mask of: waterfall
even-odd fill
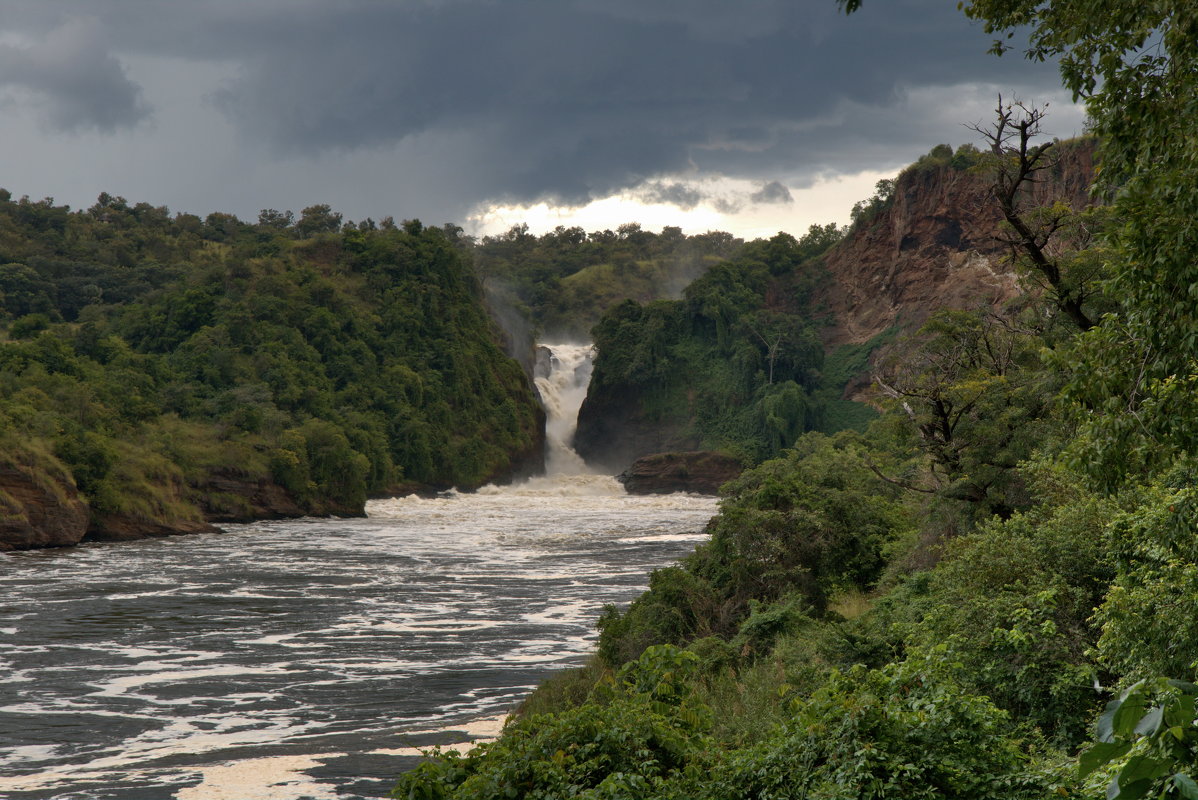
[[[582,475],[591,472],[572,447],[572,442],[577,423],[578,412],[585,397],[590,380],[594,350],[591,344],[552,344],[542,343],[537,346],[537,360],[534,374],[536,386],[546,412],[546,470],[548,475]]]

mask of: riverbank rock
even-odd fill
[[[235,469],[218,469],[214,470],[198,485],[193,486],[193,496],[208,523],[241,523],[259,520],[297,518],[308,514],[281,485],[269,479],[248,475]]]
[[[42,465],[15,463],[11,460],[0,466],[0,551],[72,546],[78,543],[86,532],[88,521],[88,508],[78,494],[73,482],[64,469]]]
[[[662,494],[680,492],[715,495],[723,484],[739,476],[744,468],[737,459],[718,453],[703,451],[652,454],[638,459],[617,478],[631,494]]]
[[[167,521],[143,518],[135,514],[105,514],[93,520],[84,537],[86,541],[103,541],[107,542],[126,541],[198,533],[212,533],[219,532],[218,528],[206,522],[194,520],[180,519]]]

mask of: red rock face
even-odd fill
[[[1000,306],[1021,292],[1008,255],[1008,247],[998,238],[1003,218],[989,192],[989,181],[984,174],[945,166],[910,170],[900,177],[891,205],[827,254],[826,264],[831,278],[820,298],[835,319],[824,335],[828,347],[863,342],[897,324],[908,331],[921,326],[934,311],[944,308],[965,309]],[[1060,147],[1059,169],[1044,172],[1044,181],[1036,186],[1030,202],[1046,205],[1061,199],[1079,209],[1092,202],[1087,192],[1093,177],[1094,148],[1084,143]]]
[[[66,477],[35,472],[18,466],[0,467],[0,551],[20,549],[73,546],[81,540],[87,528],[89,515],[86,504],[80,499],[74,486]]]

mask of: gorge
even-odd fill
[[[713,498],[684,495],[633,497],[608,476],[587,474],[568,450],[553,448],[548,462],[560,471],[510,486],[368,502],[365,519],[303,519],[224,525],[220,533],[7,554],[0,586],[7,600],[0,614],[0,795],[23,800],[84,796],[98,800],[249,798],[341,800],[381,797],[424,748],[492,734],[514,703],[551,671],[580,664],[594,647],[594,620],[606,603],[625,603],[644,588],[647,572],[681,557],[699,541],[715,506]],[[585,381],[586,346],[554,346],[543,361],[551,444],[567,436]]]
[[[745,244],[714,237],[697,258],[724,253],[680,298],[631,298],[599,319],[604,394],[584,440],[610,451],[594,475],[568,446],[591,371],[591,345],[544,343],[524,367],[501,356],[461,241],[417,223],[300,238],[245,226],[240,243],[174,289],[149,292],[96,328],[99,312],[67,319],[4,346],[6,378],[16,390],[0,400],[10,464],[0,472],[8,528],[25,537],[46,505],[93,539],[72,550],[39,549],[5,554],[1,714],[0,793],[28,800],[253,797],[281,800],[379,797],[418,758],[419,747],[491,735],[512,704],[552,672],[588,661],[600,617],[599,683],[581,690],[619,712],[625,700],[603,694],[682,645],[709,670],[694,685],[735,706],[747,675],[792,707],[831,663],[850,666],[889,647],[851,622],[879,586],[939,559],[939,530],[915,534],[922,509],[877,474],[926,475],[913,453],[860,437],[828,413],[867,369],[877,334],[936,317],[937,306],[985,301],[986,313],[961,307],[942,332],[968,344],[996,334],[979,327],[1018,291],[990,239],[992,217],[951,218],[958,194],[978,181],[938,161],[899,179],[897,197],[849,232],[824,229]],[[626,494],[611,476],[648,450],[693,450],[725,451],[705,492],[738,473],[721,518],[712,497]],[[998,381],[983,373],[962,385],[1013,387],[1000,419],[1035,437],[1042,413],[1009,369]],[[602,239],[623,269],[661,272],[666,234]],[[656,476],[686,490],[704,452],[656,456]],[[609,289],[621,273],[605,261],[575,272]],[[222,530],[200,536],[120,541],[151,533],[206,529],[204,518]],[[974,512],[946,494],[947,517],[966,531]],[[1007,481],[998,502],[1024,510],[1023,484]],[[798,675],[763,672],[774,646],[798,648],[775,657]],[[265,496],[290,504],[277,521],[257,509]],[[497,487],[489,482],[537,472],[543,460],[548,473]],[[655,723],[635,700],[633,718]],[[720,711],[717,724],[746,724]],[[99,216],[73,220],[86,230]]]

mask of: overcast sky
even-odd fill
[[[101,191],[201,215],[220,209],[254,221],[262,208],[291,209],[327,202],[350,219],[417,218],[433,225],[453,221],[475,232],[494,232],[525,219],[537,230],[564,223],[595,229],[635,220],[654,230],[670,223],[691,231],[723,228],[750,237],[846,219],[852,202],[870,195],[873,184],[943,141],[956,145],[977,138],[963,124],[985,121],[998,93],[1051,105],[1047,129],[1060,137],[1080,132],[1082,115],[1059,88],[1055,66],[987,55],[990,37],[956,10],[956,0],[875,0],[854,16],[841,16],[834,0],[130,0],[3,0],[0,23],[0,183],[14,194],[87,208]]]

